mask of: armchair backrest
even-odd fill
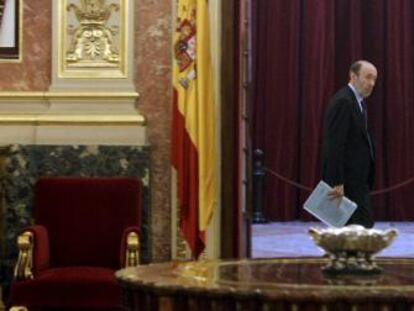
[[[50,267],[75,266],[101,266],[115,269],[120,268],[120,251],[123,232],[129,226],[140,226],[141,201],[142,185],[138,179],[130,177],[42,177],[36,183],[34,189],[34,200],[33,204],[35,223],[46,227],[49,236],[50,256]]]

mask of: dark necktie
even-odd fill
[[[365,125],[366,130],[368,130],[367,115],[367,113],[366,104],[364,100],[361,101],[362,112],[364,117]]]
[[[364,118],[366,133],[369,146],[371,157],[374,158],[373,148],[370,136],[368,132],[367,114],[367,110],[365,101],[363,100],[361,101],[362,113]]]

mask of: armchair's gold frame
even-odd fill
[[[17,243],[19,251],[18,259],[14,271],[14,280],[29,280],[34,278],[33,271],[32,272],[33,264],[33,257],[34,237],[33,233],[29,231],[26,231],[19,235],[17,239]],[[136,232],[130,232],[127,236],[127,240],[125,267],[131,267],[138,266],[140,262],[140,255],[139,251],[140,247],[139,236]],[[21,306],[12,306],[9,311],[28,311],[27,307]]]
[[[14,276],[15,280],[26,280],[33,279],[33,274],[32,270],[33,264],[33,250],[34,242],[33,233],[29,231],[25,231],[17,237],[17,244],[19,251],[19,253],[17,261],[14,272]]]
[[[29,231],[25,231],[17,237],[17,244],[19,252],[17,262],[14,271],[14,280],[28,280],[33,279],[34,275],[32,270],[33,266],[33,254],[34,240],[33,233]],[[131,267],[138,266],[140,262],[140,255],[139,250],[140,246],[139,237],[136,232],[130,232],[127,236],[127,242],[125,267]]]
[[[130,232],[127,237],[127,248],[126,253],[127,251],[126,258],[125,267],[133,267],[138,266],[140,262],[139,261],[140,256],[139,255],[139,249],[140,245],[139,238],[138,234],[135,232]]]

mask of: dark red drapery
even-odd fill
[[[262,0],[253,2],[253,26],[254,126],[253,133],[254,147],[264,150],[266,167],[291,180],[312,188],[320,178],[319,164],[321,137],[322,117],[330,96],[340,87],[348,82],[348,71],[350,63],[359,59],[366,59],[377,65],[379,76],[374,93],[368,100],[369,120],[371,131],[376,147],[376,177],[375,190],[383,189],[400,183],[414,176],[414,27],[414,1],[406,0]],[[290,185],[268,173],[265,179],[265,214],[269,220],[311,219],[300,208],[309,192]],[[414,220],[414,182],[391,192],[372,196],[372,204],[376,220]]]

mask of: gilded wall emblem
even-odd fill
[[[60,10],[62,25],[60,52],[60,72],[59,76],[66,77],[85,77],[90,76],[97,77],[121,77],[125,76],[126,36],[127,27],[126,14],[126,0],[61,0],[62,4]]]
[[[72,36],[70,47],[66,57],[67,61],[71,63],[94,60],[102,60],[111,63],[119,63],[119,55],[115,46],[113,38],[118,32],[116,27],[111,28],[107,26],[108,19],[110,18],[112,11],[119,11],[119,5],[113,3],[108,5],[105,0],[82,0],[80,6],[72,3],[67,6],[67,10],[75,13],[79,25],[75,28],[71,27],[69,30]]]

